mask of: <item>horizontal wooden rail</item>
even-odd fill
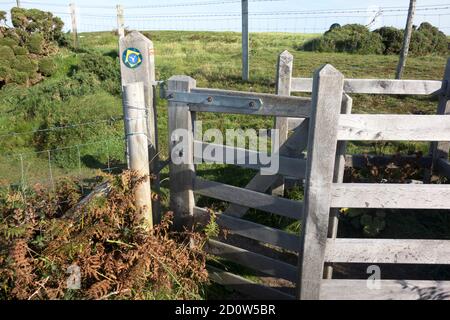
[[[200,112],[206,112],[225,113],[251,115],[270,116],[302,118],[310,118],[312,104],[310,98],[296,97],[287,97],[268,94],[221,90],[215,89],[208,89],[196,88],[190,92],[194,94],[203,94],[210,95],[214,100],[214,95],[228,97],[237,97],[259,99],[261,102],[261,106],[257,108],[229,106],[228,105],[218,106],[213,106],[205,103],[193,104],[190,105],[190,110]],[[166,93],[170,95],[170,91]]]
[[[364,208],[409,209],[450,209],[450,185],[404,184],[366,184],[354,183],[352,184],[333,184],[331,198],[331,206],[335,208]]]
[[[208,143],[203,143],[199,141],[194,141],[195,147],[198,148],[202,148],[203,151],[207,148],[217,150],[221,150],[224,164],[235,165],[240,166],[245,168],[258,169],[258,170],[267,166],[268,165],[257,164],[250,164],[250,159],[257,159],[257,163],[261,159],[260,155],[261,153],[256,151],[216,144]],[[278,174],[299,179],[303,179],[305,177],[306,167],[306,160],[286,157],[278,155],[279,163],[279,169],[277,173]],[[202,160],[210,163],[215,161],[214,156],[210,156],[210,152],[206,152],[202,152],[203,159],[193,158],[197,161]],[[226,154],[228,153],[236,155],[230,159],[227,159]]]
[[[256,283],[244,278],[228,272],[219,269],[211,266],[206,266],[211,280],[219,284],[224,285],[239,292],[243,293],[254,298],[265,300],[293,300],[295,297],[265,285]]]
[[[357,141],[450,141],[450,115],[381,115],[354,114],[350,115],[341,115],[339,121],[338,140]]]
[[[231,233],[278,247],[289,251],[298,252],[300,243],[300,237],[293,234],[249,221],[219,213],[215,213],[217,224]],[[194,209],[194,215],[200,218],[205,217],[209,217],[210,214],[207,209],[196,207]]]
[[[450,163],[448,160],[442,159],[437,159],[436,166],[440,173],[448,179],[450,179]]]
[[[244,206],[255,209],[272,213],[294,219],[301,219],[303,211],[303,203],[301,202],[273,196],[245,189],[207,180],[197,177],[194,183],[194,192],[201,195]]]
[[[408,280],[380,280],[380,289],[368,289],[367,280],[323,280],[320,293],[320,299],[325,300],[450,300],[450,281],[428,281],[416,280],[412,281]]]
[[[344,90],[346,93],[363,94],[374,94],[397,95],[428,95],[437,94],[441,91],[442,85],[442,81],[426,80],[403,80],[381,79],[383,80],[375,79],[345,79],[344,84]],[[312,78],[292,78],[291,92],[305,92],[307,93],[312,92],[313,82]]]
[[[339,238],[337,239],[329,239],[327,242],[325,258],[325,262],[346,263],[383,263],[392,264],[396,263],[401,264],[450,264],[450,240],[409,240],[387,239],[345,239]]]
[[[297,281],[297,267],[284,262],[280,261],[240,248],[214,240],[209,240],[206,247],[206,251],[211,254],[218,256],[254,270],[261,272],[267,275],[288,280],[288,281],[295,282]]]

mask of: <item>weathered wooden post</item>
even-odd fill
[[[335,164],[333,182],[336,183],[343,183],[345,170],[346,157],[347,141],[338,141],[337,148]],[[338,227],[338,223],[339,209],[332,207],[330,216],[328,232],[328,237],[334,239],[337,237]],[[344,93],[342,103],[341,114],[351,114],[353,104],[353,100],[351,97]],[[325,270],[325,279],[332,279],[333,271],[333,266],[328,265]]]
[[[242,77],[243,81],[248,81],[249,79],[249,33],[248,10],[248,0],[242,0]]]
[[[174,214],[174,224],[176,228],[181,228],[185,217],[189,216],[193,216],[194,207],[195,203],[194,199],[193,186],[195,177],[193,129],[193,120],[195,116],[189,109],[186,103],[174,102],[169,100],[169,148],[171,160],[170,167],[170,207]],[[168,89],[169,99],[171,91],[182,92],[189,92],[196,87],[196,81],[188,76],[173,76],[168,81]]]
[[[153,220],[151,195],[150,176],[148,152],[146,112],[145,104],[144,85],[141,81],[134,83],[129,83],[123,86],[123,98],[124,116],[127,144],[129,152],[129,168],[137,173],[141,177],[145,177],[145,181],[137,186],[135,194],[136,207],[139,212],[138,218],[142,219],[145,228],[150,230],[153,226]]]
[[[149,152],[150,170],[153,175],[152,188],[156,193],[159,192],[159,152],[157,130],[157,120],[156,105],[154,96],[155,74],[154,48],[152,42],[138,31],[134,31],[126,36],[119,39],[119,52],[121,63],[121,73],[122,87],[129,83],[140,82],[144,82],[145,104],[147,123],[148,151]],[[153,200],[153,210],[155,221],[159,221],[160,217],[160,209],[158,200]]]
[[[71,18],[72,30],[73,44],[74,48],[78,48],[78,38],[77,23],[77,19],[76,4],[72,3],[69,5]]]
[[[303,300],[319,299],[320,287],[323,278],[325,247],[327,238],[330,213],[330,197],[333,180],[337,142],[338,123],[341,109],[344,81],[344,76],[332,66],[328,64],[315,72],[312,97],[312,114],[310,120],[309,139],[304,207],[304,217],[299,260],[299,279],[297,297]]]
[[[120,38],[125,36],[124,19],[124,10],[122,5],[117,5],[117,23],[118,35]]]
[[[415,12],[416,4],[416,0],[410,0],[410,2],[405,32],[402,50],[400,55],[400,59],[397,67],[396,78],[397,79],[401,79],[403,75],[404,69],[406,65],[406,61],[409,51],[410,44],[413,28],[413,20]]]
[[[21,4],[20,0],[16,0],[16,4],[18,8],[21,8]]]
[[[293,69],[293,55],[286,50],[280,54],[278,58],[277,71],[277,84],[276,91],[277,95],[286,96],[290,96],[291,92],[291,84]],[[288,137],[289,130],[288,125],[289,118],[285,117],[275,117],[275,129],[279,130],[279,138],[280,140],[279,145],[281,146],[287,141]],[[272,186],[272,195],[284,195],[285,183],[284,177],[280,176],[276,183]],[[280,152],[281,156],[288,155],[286,152],[282,153]]]

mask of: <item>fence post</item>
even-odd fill
[[[155,73],[154,46],[152,42],[138,31],[134,31],[126,36],[119,39],[119,52],[121,63],[121,76],[122,86],[129,83],[140,82],[144,83],[145,102],[147,125],[148,148],[150,164],[150,170],[153,174],[152,184],[152,188],[154,192],[158,193],[160,188],[159,183],[159,150],[157,130],[157,122],[156,103],[154,95]],[[160,205],[158,200],[153,200],[153,211],[155,223],[160,220]]]
[[[277,84],[276,91],[277,95],[286,96],[290,96],[291,92],[291,85],[293,69],[293,55],[286,50],[280,54],[278,58],[277,69]],[[287,141],[288,137],[288,122],[289,118],[285,117],[275,117],[275,129],[279,129],[279,145],[281,146]],[[285,180],[283,176],[280,176],[276,183],[272,187],[272,195],[284,195],[285,185]],[[289,155],[284,152],[279,155]]]
[[[406,65],[406,60],[409,52],[410,42],[413,30],[413,20],[415,12],[416,4],[416,0],[410,0],[410,2],[405,32],[402,50],[400,54],[400,58],[398,63],[396,75],[396,79],[401,79],[403,75],[404,69]]]
[[[16,0],[16,4],[18,8],[21,8],[21,4],[20,0]]]
[[[442,84],[442,89],[439,95],[439,101],[437,110],[437,114],[442,115],[446,114],[450,114],[450,100],[449,102],[450,94],[450,58],[448,58],[446,66],[444,76]],[[432,142],[431,145],[431,153],[433,160],[433,168],[437,167],[436,166],[436,161],[442,158],[446,160],[449,158],[450,142]]]
[[[123,99],[124,113],[126,136],[129,153],[129,168],[138,173],[139,177],[145,177],[145,181],[136,187],[135,195],[136,207],[139,212],[138,218],[142,219],[145,228],[150,229],[153,227],[153,223],[150,178],[149,162],[148,153],[146,113],[144,90],[144,84],[141,82],[127,84],[123,86]]]
[[[78,38],[77,23],[76,8],[76,4],[72,3],[68,6],[70,7],[70,11],[72,27],[73,45],[76,49],[78,46]]]
[[[346,157],[347,141],[338,141],[337,146],[333,183],[342,183],[344,180]],[[330,216],[328,232],[328,237],[334,239],[337,237],[338,227],[338,223],[339,209],[332,207]],[[346,114],[351,114],[352,111],[353,101],[351,97],[344,93],[343,96],[341,113]],[[325,277],[327,279],[332,279],[333,271],[333,267],[330,265],[326,266]]]
[[[320,287],[323,278],[325,247],[327,238],[330,213],[330,196],[334,172],[337,143],[338,124],[341,108],[343,92],[344,78],[342,74],[332,66],[328,64],[315,72],[312,97],[312,114],[310,120],[309,141],[308,150],[304,208],[304,216],[299,261],[299,282],[297,288],[297,297],[304,300],[319,299]]]
[[[249,79],[249,34],[248,11],[248,0],[242,0],[242,77],[243,81],[248,81]]]
[[[195,176],[193,141],[193,119],[196,115],[191,113],[187,104],[174,102],[169,101],[169,150],[171,159],[170,166],[170,207],[174,214],[174,224],[176,228],[181,228],[185,217],[193,215],[194,204],[195,205],[193,192]],[[196,87],[196,81],[188,76],[172,76],[168,82],[168,91],[187,92]],[[182,161],[182,158],[187,159],[187,161]]]
[[[123,37],[125,36],[124,21],[124,10],[122,5],[117,5],[117,22],[118,34],[119,38]]]

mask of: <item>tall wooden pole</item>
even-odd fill
[[[135,194],[135,201],[138,212],[138,219],[140,219],[146,229],[151,229],[153,226],[152,205],[150,179],[149,160],[147,137],[147,131],[146,106],[144,86],[143,82],[127,83],[123,87],[123,102],[125,125],[127,144],[129,152],[129,168],[137,173],[140,177],[145,177],[145,180],[136,187]]]
[[[16,0],[17,7],[20,8],[21,6],[21,4],[20,0]]]
[[[249,34],[248,11],[248,0],[242,0],[242,77],[243,81],[248,81],[249,77]]]
[[[416,0],[410,0],[410,4],[409,8],[407,21],[406,25],[404,38],[402,51],[401,51],[399,63],[397,69],[396,75],[396,79],[401,79],[403,75],[404,69],[406,65],[406,60],[408,55],[413,26],[413,20],[415,12],[416,4]]]
[[[120,38],[125,36],[124,23],[124,11],[123,6],[119,5],[117,5],[117,22],[118,34]]]
[[[76,49],[78,46],[78,39],[77,24],[76,9],[76,5],[73,3],[72,3],[68,6],[70,7],[70,11],[72,27],[73,43],[73,45]]]

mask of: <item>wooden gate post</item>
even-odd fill
[[[154,97],[155,73],[154,46],[152,42],[138,31],[134,31],[126,36],[119,39],[119,53],[121,69],[121,76],[122,86],[129,83],[140,82],[144,82],[145,101],[147,124],[148,147],[150,166],[150,170],[153,174],[152,188],[157,194],[160,188],[159,183],[159,151],[157,131],[157,120],[156,105]],[[160,206],[158,200],[153,200],[153,211],[155,223],[160,220]]]
[[[291,92],[291,84],[293,69],[293,55],[286,50],[280,54],[278,58],[277,71],[277,86],[276,90],[277,95],[284,96],[290,96]],[[288,117],[275,117],[275,129],[279,129],[279,145],[281,146],[285,143],[288,138],[288,134],[289,130],[288,125]],[[276,183],[272,186],[272,195],[284,195],[285,183],[284,177],[280,176]],[[279,155],[286,155],[285,153],[281,154]]]
[[[249,79],[249,33],[248,10],[248,0],[242,0],[242,77],[243,81],[248,81]]]
[[[168,113],[169,115],[169,150],[171,159],[170,166],[170,207],[174,214],[174,227],[181,230],[185,216],[193,216],[195,203],[193,190],[194,190],[195,169],[194,160],[193,121],[195,114],[190,111],[186,103],[173,102],[169,101]],[[167,82],[168,92],[172,91],[181,92],[189,92],[196,87],[196,81],[190,77],[186,76],[173,76]],[[186,162],[181,161],[182,158],[187,158]],[[185,132],[174,132],[180,129]]]
[[[304,300],[319,299],[320,287],[323,278],[325,247],[327,238],[330,212],[330,197],[333,180],[337,142],[338,123],[341,110],[344,80],[344,76],[332,66],[328,64],[315,72],[314,77],[312,100],[312,114],[310,119],[309,142],[308,150],[304,208],[304,216],[299,259],[299,282],[297,288],[297,297]]]
[[[439,102],[437,110],[437,114],[443,115],[446,114],[450,114],[450,100],[449,102],[450,96],[450,57],[447,61],[444,77],[442,84],[442,91],[439,95]],[[431,154],[433,158],[433,168],[436,168],[437,164],[436,165],[437,160],[442,159],[448,160],[450,147],[450,142],[432,142],[431,145]]]
[[[146,113],[144,91],[144,86],[142,82],[124,84],[123,91],[123,99],[125,126],[127,143],[129,151],[129,168],[138,173],[139,177],[144,177],[147,179],[137,187],[135,194],[136,207],[139,212],[138,218],[142,218],[145,229],[151,229],[153,225],[151,194],[149,162],[148,153]]]

